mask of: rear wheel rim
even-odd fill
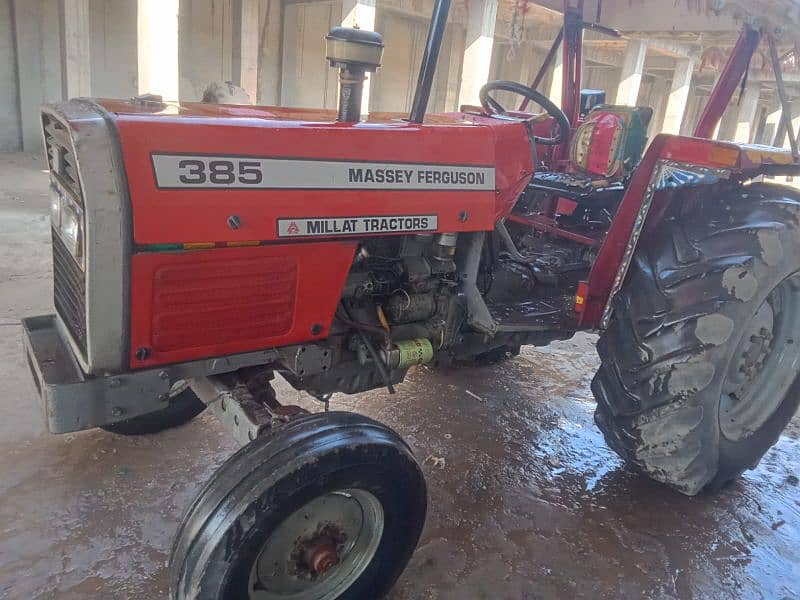
[[[780,283],[770,293],[747,324],[734,354],[723,384],[719,415],[720,428],[724,437],[733,442],[745,440],[762,427],[779,408],[796,377],[800,361],[800,339],[795,339],[800,329],[800,274],[794,274]]]
[[[384,526],[384,513],[380,501],[370,492],[360,489],[346,489],[317,497],[289,516],[272,532],[261,548],[251,569],[248,587],[250,600],[332,600],[341,596],[361,576],[375,556],[382,537]]]

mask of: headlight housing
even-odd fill
[[[70,195],[56,185],[51,185],[50,191],[51,207],[51,219],[53,228],[57,233],[67,249],[79,266],[81,270],[85,272],[85,254],[84,250],[85,242],[84,219],[83,211],[80,205],[68,196]]]

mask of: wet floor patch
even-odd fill
[[[593,421],[594,405],[588,385],[597,366],[593,336],[583,335],[542,349],[524,349],[521,355],[497,365],[435,371],[420,367],[392,397],[380,390],[352,397],[334,396],[332,408],[357,410],[393,426],[411,443],[428,479],[430,502],[428,521],[415,557],[389,597],[393,600],[523,600],[543,598],[769,598],[800,598],[800,424],[798,418],[756,469],[717,495],[686,498],[629,470],[605,444]],[[0,398],[0,598],[117,599],[166,598],[169,579],[165,562],[180,516],[202,484],[237,446],[209,413],[174,431],[136,438],[120,437],[98,430],[56,437],[43,432],[37,399],[22,357],[18,318],[50,309],[48,229],[39,219],[48,212],[47,199],[24,191],[0,196],[0,239],[16,243],[14,257],[0,255],[0,291],[0,359],[7,372]],[[47,185],[35,161],[18,161],[11,169],[0,156],[0,188],[11,190],[28,162],[25,190]],[[320,409],[320,405],[281,382],[278,387],[280,399]]]

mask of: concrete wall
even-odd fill
[[[325,61],[324,34],[342,20],[342,0],[180,0],[179,37],[179,93],[182,100],[198,101],[208,83],[215,81],[241,82],[242,56],[259,56],[257,84],[253,81],[253,60],[247,62],[250,90],[256,90],[258,104],[335,108],[337,101],[337,73]],[[63,49],[63,0],[0,0],[0,107],[0,149],[40,150],[39,105],[61,100],[65,97]],[[433,0],[378,0],[375,27],[385,35],[384,68],[371,77],[370,111],[406,111],[410,108]],[[129,98],[137,93],[137,0],[88,0],[88,20],[80,24],[89,33],[88,76],[91,96]],[[501,0],[492,48],[489,78],[531,82],[559,26],[558,17],[545,11],[524,21],[519,31],[509,27],[516,4],[511,0]],[[430,111],[457,110],[462,81],[469,3],[453,3],[429,106]],[[631,30],[646,31],[648,27],[698,27],[729,30],[732,23],[692,14],[691,23],[679,23],[681,15],[686,22],[686,11],[659,3],[659,19],[651,19],[653,7],[631,6],[628,0],[604,0],[603,19]],[[618,46],[597,44],[596,36],[587,34],[583,87],[606,90],[608,100],[613,103],[620,82],[623,51]],[[664,121],[664,98],[672,76],[670,55],[651,51],[643,75],[637,103],[654,107],[653,135]],[[681,131],[689,134],[696,123],[704,98],[691,93]],[[242,5],[246,2],[248,19],[258,15],[258,39],[253,33],[252,21],[242,25]],[[729,136],[736,109],[732,108],[722,128],[722,136]],[[519,99],[500,94],[500,100],[513,107]],[[539,88],[546,93],[551,89],[549,73]],[[587,0],[587,14],[593,15],[596,0]],[[794,84],[793,95],[800,93]]]
[[[64,92],[62,78],[60,13],[58,0],[12,0],[14,5],[14,26],[19,49],[16,54],[21,116],[22,120],[22,140],[25,151],[40,152],[42,146],[39,119],[39,109],[40,105],[61,100]]]
[[[19,110],[19,90],[16,70],[17,66],[15,46],[15,39],[12,22],[12,8],[11,0],[0,0],[0,83],[0,137],[0,151],[17,151],[22,149],[22,137]]]
[[[137,3],[130,0],[90,0],[90,24],[91,38],[90,42],[91,62],[91,92],[94,97],[129,98],[137,95]]]
[[[199,101],[206,86],[213,81],[231,81],[235,79],[233,71],[232,26],[233,0],[181,0],[180,5],[179,35],[181,40],[179,53],[180,75],[180,98],[187,101]]]

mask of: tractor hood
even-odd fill
[[[410,123],[398,114],[372,114],[367,122],[337,122],[333,111],[264,107],[101,100],[94,105],[102,108],[118,132],[132,203],[134,241],[137,245],[268,241],[286,237],[288,224],[306,222],[310,219],[391,216],[435,216],[436,230],[453,232],[491,230],[497,217],[506,213],[532,176],[533,164],[529,135],[523,122],[490,118],[476,114],[456,113],[428,116],[424,124]]]

